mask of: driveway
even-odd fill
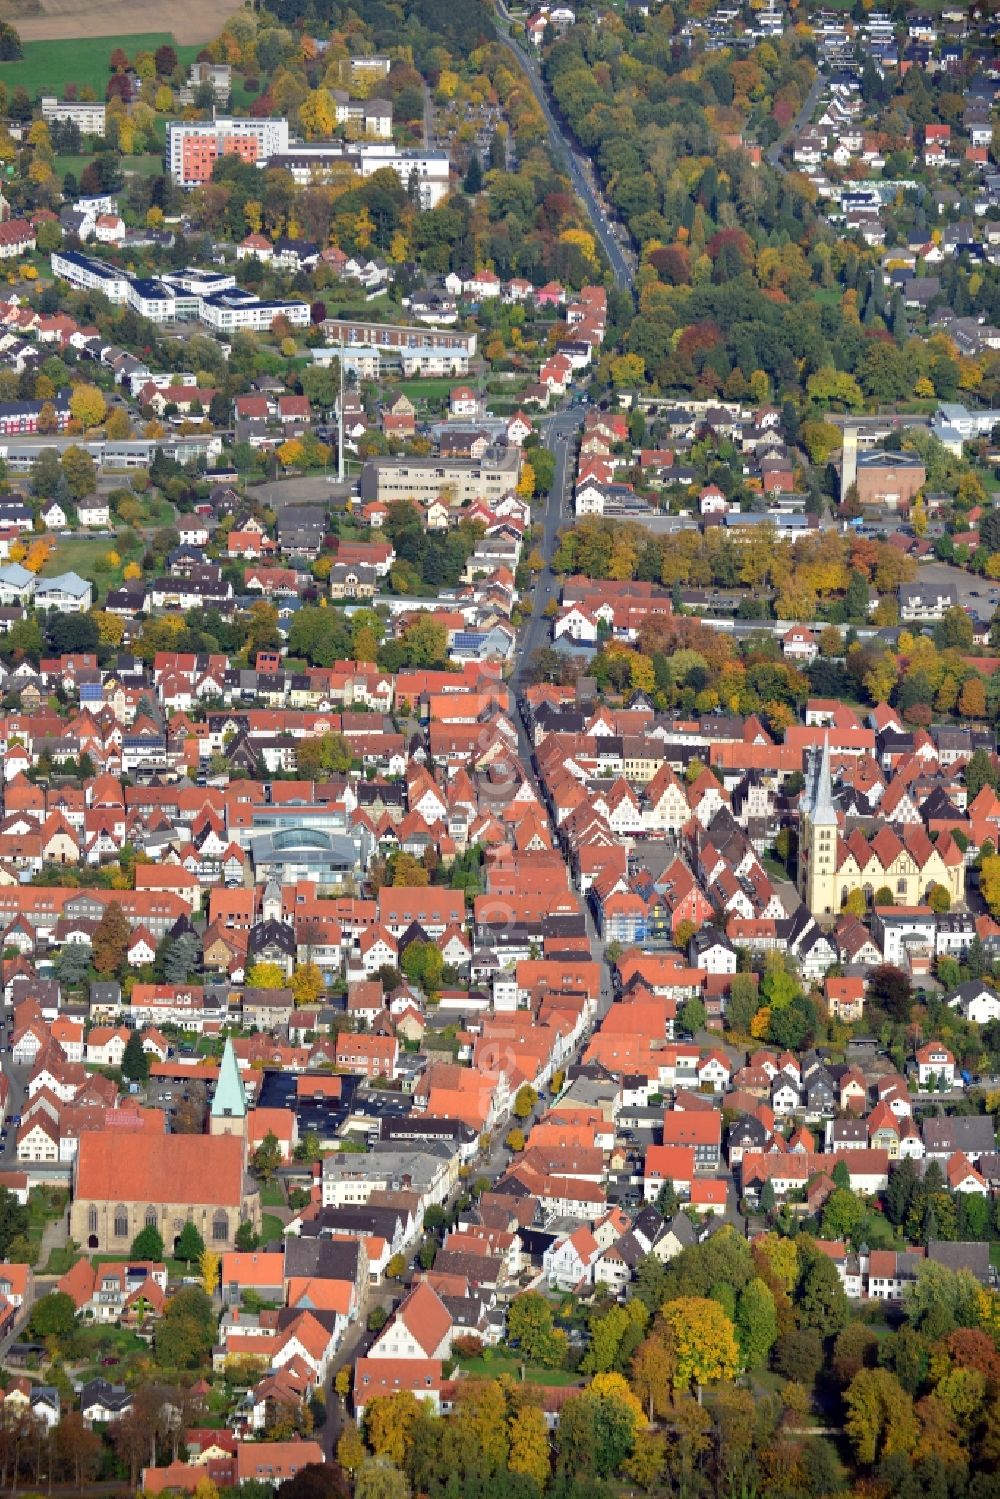
[[[824,87],[825,81],[822,75],[818,73],[798,113],[785,130],[772,144],[766,152],[766,159],[771,166],[783,174],[788,170],[780,161],[780,155],[786,144],[800,131],[810,124]]]

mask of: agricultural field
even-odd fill
[[[162,44],[174,44],[180,63],[186,67],[196,56],[199,49],[196,45],[179,45],[173,33],[161,31],[135,34],[127,32],[93,35],[86,39],[68,39],[63,31],[61,39],[30,40],[35,23],[60,20],[70,24],[71,17],[32,17],[18,22],[24,43],[24,57],[18,61],[0,64],[0,79],[11,90],[20,84],[32,99],[42,92],[63,95],[67,83],[92,87],[99,98],[103,98],[110,72],[109,60],[114,48],[120,46],[131,56],[140,50],[154,50]],[[94,25],[100,26],[100,17],[94,14]]]
[[[0,10],[5,18],[15,21],[24,43],[58,43],[73,39],[101,39],[126,48],[153,38],[154,46],[166,41],[175,41],[178,47],[200,47],[216,37],[229,17],[241,7],[232,0],[176,0],[170,11],[171,34],[162,33],[163,8],[153,0],[136,0],[135,4],[122,0],[88,4],[87,0],[39,0],[38,5],[10,7],[2,3]]]

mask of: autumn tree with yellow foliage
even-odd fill
[[[69,405],[71,414],[85,429],[97,426],[104,420],[107,409],[103,393],[94,384],[82,383],[75,386],[71,392]]]
[[[733,1324],[718,1301],[703,1297],[681,1297],[666,1303],[661,1314],[672,1335],[676,1361],[673,1378],[674,1389],[695,1389],[700,1400],[702,1386],[734,1377],[740,1366],[740,1357]]]

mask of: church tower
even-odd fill
[[[833,796],[829,735],[825,734],[821,754],[813,753],[800,805],[798,876],[799,893],[811,913],[817,916],[834,914],[839,906],[836,896],[836,863],[839,826]]]
[[[237,1135],[245,1139],[247,1130],[247,1099],[231,1039],[227,1037],[210,1113],[210,1134],[214,1136],[228,1134]]]

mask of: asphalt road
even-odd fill
[[[618,283],[633,294],[635,289],[635,277],[629,261],[613,231],[612,222],[596,193],[582,164],[584,159],[575,144],[556,118],[535,59],[501,27],[497,28],[498,39],[513,54],[523,69],[548,126],[550,144],[557,158],[564,154],[572,183],[583,202]],[[510,24],[510,18],[502,0],[497,0],[498,15],[503,23]]]
[[[548,421],[543,443],[555,456],[555,472],[543,519],[543,538],[540,549],[546,564],[535,580],[531,616],[522,629],[518,647],[518,656],[511,679],[511,690],[520,695],[525,670],[531,655],[549,640],[549,626],[543,612],[550,598],[556,597],[557,582],[551,566],[562,516],[562,506],[569,492],[575,457],[574,435],[583,424],[583,407],[569,407],[556,412]],[[530,762],[530,744],[525,733],[520,748],[523,757]],[[519,724],[519,733],[524,733],[523,726]]]
[[[22,1113],[27,1099],[27,1084],[33,1069],[31,1065],[15,1065],[10,1051],[11,1031],[6,1029],[2,1037],[2,1048],[0,1052],[0,1066],[9,1084],[9,1091],[4,1128],[6,1138],[0,1145],[0,1169],[7,1170],[17,1169],[17,1126],[10,1121]],[[0,1011],[5,1026],[9,1024],[11,1015],[10,1008],[4,1005]]]

